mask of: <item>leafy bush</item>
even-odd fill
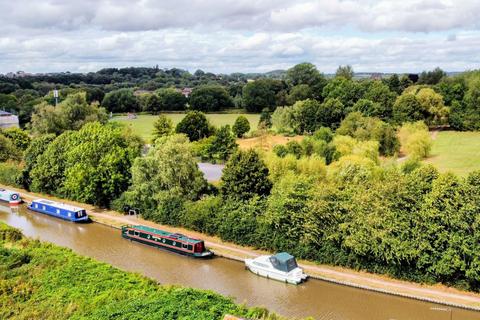
[[[428,156],[430,152],[432,145],[432,139],[428,130],[427,126],[422,122],[418,122],[414,123],[407,123],[402,126],[399,130],[398,134],[403,151],[410,157],[414,159],[422,159]]]
[[[244,137],[244,135],[250,131],[250,125],[248,119],[244,116],[239,116],[235,121],[234,126],[233,124],[232,130],[236,137],[240,138]]]
[[[188,136],[191,141],[196,141],[204,138],[209,136],[213,134],[213,130],[204,114],[198,111],[189,111],[183,119],[177,124],[176,129],[176,133],[182,133]]]
[[[158,116],[153,125],[154,129],[153,130],[153,141],[154,141],[164,136],[167,136],[173,133],[173,123],[171,119],[162,114]]]
[[[22,187],[21,183],[22,177],[22,170],[23,170],[22,166],[14,162],[2,162],[4,163],[0,163],[0,183],[2,184],[20,188]]]

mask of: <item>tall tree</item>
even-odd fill
[[[272,185],[268,177],[269,173],[268,169],[255,151],[251,149],[246,151],[239,151],[232,155],[224,168],[221,180],[220,191],[226,197],[246,200],[255,196],[267,196],[270,192]]]

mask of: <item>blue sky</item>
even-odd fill
[[[0,0],[0,73],[21,70],[29,72],[54,72],[58,71],[87,72],[106,67],[143,66],[177,67],[194,71],[198,69],[215,72],[259,72],[288,68],[299,62],[311,61],[324,73],[334,72],[338,65],[351,64],[356,71],[401,72],[418,72],[439,66],[448,72],[480,68],[480,1],[476,0],[363,0],[301,0],[297,1],[277,0],[250,1],[240,0],[187,0],[165,1],[143,0],[85,0],[81,1],[59,0]]]

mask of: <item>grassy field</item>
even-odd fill
[[[450,171],[461,175],[465,175],[474,170],[480,170],[480,132],[464,132],[445,131],[439,132],[434,141],[431,156],[426,159],[425,162],[434,164],[441,172]]]
[[[142,136],[145,140],[150,141],[153,128],[153,124],[157,116],[153,115],[140,115],[135,119],[129,119],[123,116],[115,117],[111,120],[124,123],[130,126],[134,132]],[[257,126],[260,116],[259,114],[248,114],[236,113],[232,114],[224,113],[211,113],[206,115],[211,124],[217,127],[229,124],[229,125],[233,125],[237,117],[241,115],[245,116],[250,121],[251,130],[255,130]],[[186,113],[165,113],[165,115],[171,119],[175,125],[182,120]]]

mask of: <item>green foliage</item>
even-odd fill
[[[331,129],[327,127],[320,127],[314,132],[313,137],[317,140],[322,140],[328,143],[331,141],[332,141],[334,135]]]
[[[258,127],[264,126],[266,128],[271,128],[272,126],[272,115],[269,109],[268,108],[264,108],[261,113],[258,125]]]
[[[22,169],[23,169],[21,165],[15,162],[0,162],[0,183],[6,185],[17,187],[21,187],[22,173]]]
[[[293,117],[292,122],[292,126],[294,130],[297,134],[312,133],[318,128],[318,114],[321,107],[319,102],[315,100],[309,99],[310,100],[299,101],[294,104],[292,108],[292,113]]]
[[[22,186],[29,191],[31,182],[30,172],[38,163],[37,161],[40,155],[44,153],[50,143],[57,137],[53,134],[41,135],[43,136],[36,137],[32,140],[29,146],[24,153],[23,159],[25,163],[25,166],[22,173]]]
[[[391,156],[399,151],[400,144],[398,138],[397,138],[395,129],[377,118],[365,117],[358,112],[352,112],[343,120],[340,126],[336,131],[337,134],[350,136],[362,141],[369,140],[373,140],[378,141],[380,145],[379,150],[381,155]]]
[[[410,93],[404,93],[397,98],[393,107],[393,121],[399,124],[406,122],[410,122],[417,121],[424,119],[426,115],[422,111],[420,103],[415,95]]]
[[[146,156],[135,159],[131,170],[132,174],[132,186],[123,194],[122,199],[123,204],[140,209],[141,214],[147,218],[156,215],[156,221],[165,223],[167,222],[174,223],[165,212],[170,212],[168,205],[181,207],[184,200],[193,200],[198,198],[202,190],[206,189],[206,182],[198,168],[197,164],[191,152],[188,140],[184,135],[173,135],[160,138],[156,142],[155,146],[151,148]]]
[[[177,124],[176,129],[176,133],[182,133],[188,136],[191,141],[196,141],[202,139],[211,135],[213,131],[207,119],[203,113],[199,111],[189,111],[183,119]]]
[[[33,168],[29,173],[32,181],[31,186],[32,191],[49,193],[65,197],[74,200],[104,206],[108,206],[111,201],[119,196],[130,185],[130,169],[134,159],[139,156],[142,143],[138,137],[132,135],[122,127],[113,125],[102,125],[98,123],[89,123],[78,131],[68,131],[58,137],[46,148],[45,152],[37,157]]]
[[[271,316],[265,309],[257,308],[250,309],[234,303],[232,299],[209,291],[173,286],[163,286],[137,273],[126,272],[89,258],[79,256],[68,249],[28,239],[18,241],[21,236],[20,231],[0,223],[0,277],[3,289],[8,290],[10,294],[3,296],[0,318],[5,319],[160,319],[170,320],[179,319],[222,320],[225,314],[231,314],[241,317],[269,319],[280,319],[273,314]]]
[[[233,124],[232,130],[236,137],[240,138],[244,137],[244,135],[250,131],[250,124],[248,120],[245,116],[239,116],[235,121],[234,126]]]
[[[341,121],[345,115],[345,108],[343,103],[339,100],[335,98],[327,98],[320,106],[318,110],[317,115],[318,127],[326,127],[334,129],[338,127]]]
[[[300,84],[291,88],[289,95],[287,97],[287,104],[292,105],[299,101],[305,100],[314,98],[313,97],[313,93],[311,88],[306,84]]]
[[[305,62],[296,65],[288,70],[285,79],[288,85],[292,87],[299,85],[307,85],[311,90],[313,97],[318,100],[321,100],[322,98],[321,94],[323,89],[327,82],[325,78],[317,69],[314,64],[309,63]]]
[[[173,121],[169,118],[162,114],[158,116],[153,125],[154,126],[153,133],[153,141],[154,141],[162,137],[167,136],[173,133]]]
[[[350,80],[353,78],[354,74],[353,68],[349,65],[344,65],[346,66],[339,66],[336,71],[335,76],[337,77],[341,77]]]
[[[33,114],[30,126],[33,132],[37,134],[45,134],[52,133],[58,135],[67,130],[78,130],[87,123],[98,121],[102,123],[106,123],[108,118],[104,109],[103,108],[99,108],[97,103],[89,104],[87,103],[85,93],[81,92],[80,93],[70,94],[66,98],[55,107],[46,103],[45,102],[36,106]]]
[[[324,99],[337,99],[347,108],[352,107],[358,100],[362,98],[363,92],[365,88],[358,82],[347,79],[343,77],[336,77],[328,82],[328,84],[324,87],[322,95],[323,95]]]
[[[233,100],[223,86],[211,85],[207,86],[201,86],[194,88],[190,96],[190,105],[191,109],[204,112],[211,112],[235,107],[234,106]]]
[[[156,95],[157,95],[159,100],[158,103],[158,110],[165,111],[173,111],[184,110],[187,102],[187,98],[183,94],[177,90],[172,88],[166,89],[160,89],[156,91]]]
[[[0,162],[3,162],[9,160],[20,160],[21,156],[20,149],[16,148],[12,140],[1,134],[0,135]]]
[[[22,150],[26,150],[29,145],[31,141],[31,139],[29,135],[25,131],[18,128],[9,128],[4,130],[0,130],[0,134],[10,139],[12,142],[15,148]]]
[[[428,156],[430,152],[432,145],[432,139],[428,130],[428,127],[422,122],[420,121],[415,123],[407,123],[402,126],[399,130],[398,136],[402,147],[402,150],[411,158],[419,160],[424,158]]]
[[[293,111],[292,107],[280,107],[276,108],[271,117],[272,124],[278,132],[284,133],[289,132],[293,130]]]
[[[423,71],[419,76],[418,83],[421,84],[428,84],[433,85],[439,83],[446,75],[446,74],[443,70],[438,67],[431,71]]]
[[[395,102],[397,95],[395,92],[390,91],[389,87],[380,81],[372,81],[368,86],[366,91],[363,96],[363,98],[374,103],[364,111],[360,110],[364,115],[368,116],[377,117],[381,119],[386,121],[391,119],[393,106]],[[358,103],[362,100],[362,99],[356,102]]]
[[[219,128],[214,135],[208,148],[207,151],[209,159],[213,160],[217,160],[226,161],[230,156],[233,153],[239,148],[232,133],[229,125],[226,125]]]
[[[274,110],[276,106],[276,93],[274,84],[271,80],[265,79],[261,79],[255,81],[249,82],[243,87],[242,96],[242,105],[250,112],[259,112],[266,108],[270,110]]]
[[[138,111],[140,109],[138,102],[131,89],[121,89],[108,92],[103,99],[101,104],[107,111],[115,113],[130,112]]]
[[[247,200],[257,195],[260,196],[267,196],[270,192],[272,185],[268,178],[268,169],[255,151],[251,149],[247,151],[239,151],[232,155],[223,170],[220,188],[221,193],[226,197],[228,197]]]

